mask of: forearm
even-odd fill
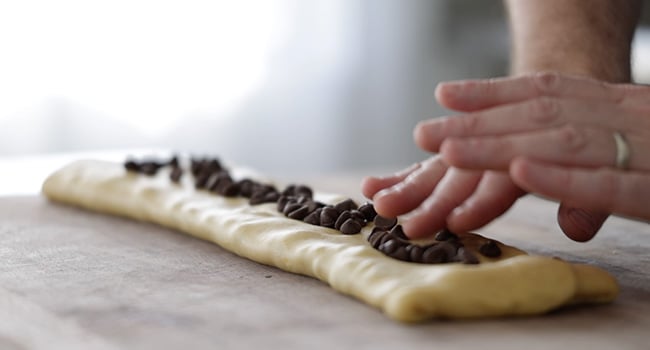
[[[512,40],[512,74],[519,74],[536,71],[549,70],[589,76],[612,82],[626,82],[631,79],[630,66],[630,48],[641,5],[641,0],[506,0],[510,21]]]

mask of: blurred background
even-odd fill
[[[359,169],[395,169],[426,157],[412,142],[412,129],[418,121],[445,114],[432,97],[438,81],[503,75],[507,73],[509,40],[502,1],[438,0],[327,0],[147,1],[143,0],[85,1],[0,1],[0,156],[19,157],[50,153],[132,149],[165,149],[217,155],[272,174],[332,172]],[[650,58],[650,38],[642,27],[635,44],[635,55]],[[640,81],[650,81],[650,67],[635,59],[635,76]]]

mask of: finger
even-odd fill
[[[511,136],[471,138],[454,138],[446,140],[441,148],[441,154],[446,163],[456,167],[471,169],[488,169],[507,170],[512,160],[518,156],[524,156],[559,165],[594,168],[599,167],[611,167],[616,164],[617,146],[612,131],[603,129],[585,128],[578,128],[570,125],[565,127],[527,133],[515,134]],[[639,154],[630,154],[629,168],[636,170],[650,170],[650,157],[644,157]],[[650,140],[632,135],[625,138],[631,150],[641,150],[650,148]]]
[[[569,168],[545,163],[522,157],[513,160],[510,170],[510,176],[516,184],[525,190],[543,195],[560,201],[569,206],[587,209],[599,212],[609,212],[643,219],[650,220],[650,208],[647,204],[647,198],[650,198],[650,175],[642,172],[624,172],[606,168],[594,169]]]
[[[561,203],[558,209],[558,222],[566,236],[575,241],[584,242],[588,241],[594,237],[610,214],[601,212],[572,207],[565,204]]]
[[[378,192],[386,188],[388,188],[402,181],[409,175],[420,167],[422,163],[415,163],[409,167],[391,175],[387,176],[378,177],[372,176],[368,176],[363,179],[361,185],[362,194],[367,198],[371,198]]]
[[[436,99],[447,108],[460,111],[473,111],[543,96],[562,96],[615,102],[624,99],[625,89],[616,88],[620,85],[610,84],[582,77],[564,75],[548,72],[543,72],[527,75],[513,77],[479,80],[469,80],[440,83],[436,89]]]
[[[638,130],[640,126],[650,127],[650,121],[645,118],[640,118],[617,105],[598,101],[587,103],[581,100],[550,97],[542,97],[496,107],[462,115],[431,119],[419,123],[414,130],[414,138],[417,145],[424,150],[432,152],[438,152],[442,142],[450,137],[485,136],[507,135],[515,133],[545,129],[567,125],[585,125],[629,132]]]
[[[434,234],[446,226],[446,218],[452,210],[461,204],[473,193],[481,178],[483,172],[469,171],[450,168],[433,192],[414,210],[409,214],[403,225],[405,233],[411,238],[422,238],[430,236]]]
[[[387,217],[396,217],[415,209],[426,197],[430,195],[447,170],[447,165],[438,157],[433,157],[422,163],[421,166],[414,170],[400,181],[374,194],[373,199],[375,210],[381,215]]]
[[[447,225],[449,229],[455,232],[464,232],[477,229],[487,224],[507,211],[519,197],[526,193],[514,184],[507,174],[487,171],[481,180],[475,192],[460,206],[453,210],[447,218]]]

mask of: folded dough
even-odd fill
[[[104,213],[160,224],[215,243],[234,253],[260,263],[271,265],[290,272],[311,276],[327,283],[339,292],[351,295],[381,310],[394,320],[416,322],[434,318],[470,318],[541,314],[568,304],[581,303],[599,303],[612,301],[618,293],[617,282],[607,272],[592,266],[571,264],[554,258],[529,255],[515,248],[502,245],[503,255],[495,260],[482,257],[479,265],[450,264],[428,265],[404,262],[387,257],[370,246],[366,240],[372,225],[364,228],[361,235],[344,235],[337,231],[286,218],[276,210],[275,204],[249,205],[245,198],[227,198],[194,188],[190,179],[183,179],[180,184],[171,183],[166,169],[151,177],[127,172],[121,164],[87,160],[70,164],[52,174],[43,184],[43,193],[52,200]],[[345,198],[316,192],[315,199],[327,203],[334,203]]]

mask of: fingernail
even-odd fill
[[[595,217],[588,212],[580,209],[571,209],[568,214],[570,219],[574,224],[575,226],[580,232],[579,234],[572,235],[571,239],[572,238],[579,241],[587,241],[591,239],[595,235],[602,225],[603,221],[596,217]]]

